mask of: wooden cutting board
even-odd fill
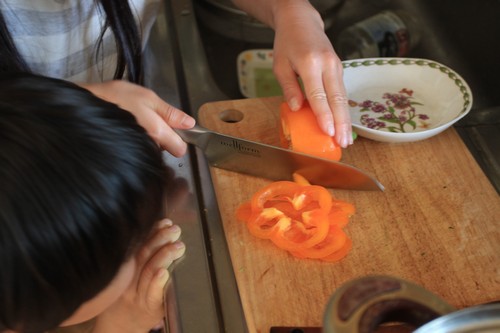
[[[420,142],[394,144],[377,142],[359,137],[352,146],[344,150],[342,161],[356,166],[374,175],[386,188],[385,192],[331,190],[337,198],[353,203],[358,210],[345,230],[353,241],[353,248],[349,255],[338,263],[325,263],[313,260],[297,259],[278,249],[271,242],[254,238],[234,216],[237,207],[271,181],[214,168],[211,172],[239,290],[250,332],[268,332],[271,326],[322,326],[322,316],[329,298],[339,285],[352,279],[372,274],[384,274],[410,280],[435,293],[457,308],[461,308],[500,299],[500,198],[453,128],[436,136]],[[279,144],[279,111],[280,98],[248,99],[204,104],[199,111],[199,123],[207,128],[231,135],[275,145]]]

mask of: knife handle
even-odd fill
[[[199,125],[195,125],[189,129],[184,129],[172,128],[184,141],[188,143],[193,144],[201,148],[205,148],[204,147],[208,141],[206,140],[208,136],[211,132]]]

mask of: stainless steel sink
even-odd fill
[[[333,21],[327,35],[334,41],[343,28],[385,9],[401,8],[418,17],[420,23],[421,43],[408,56],[433,59],[454,69],[464,77],[470,85],[474,95],[474,104],[471,113],[456,125],[457,130],[495,187],[500,193],[500,85],[500,65],[497,59],[500,52],[500,25],[496,17],[500,10],[500,2],[496,0],[473,1],[435,0],[406,1],[402,0],[348,0],[326,19]],[[165,153],[165,158],[172,171],[174,184],[184,184],[176,196],[189,194],[180,206],[172,207],[171,216],[183,227],[183,238],[187,245],[187,255],[175,266],[168,300],[169,332],[247,332],[246,326],[209,171],[205,158],[198,150],[192,148],[187,156],[177,159]],[[272,48],[270,43],[259,43],[230,39],[215,32],[196,15],[196,0],[166,0],[150,40],[146,54],[147,70],[147,84],[166,100],[194,116],[201,105],[209,101],[243,98],[238,89],[236,58],[241,51],[256,48]],[[229,64],[234,64],[234,70],[228,69]]]

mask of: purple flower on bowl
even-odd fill
[[[418,127],[427,128],[429,124],[424,121],[429,119],[428,114],[417,113],[416,106],[424,105],[413,98],[413,90],[404,88],[396,93],[385,92],[382,96],[382,101],[366,100],[360,103],[350,100],[348,104],[352,107],[359,107],[359,112],[366,113],[361,115],[360,120],[361,124],[372,129],[381,129],[389,131],[402,133],[406,132],[410,127],[411,132]],[[375,113],[375,115],[370,115],[369,112]]]

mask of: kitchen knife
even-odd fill
[[[350,165],[312,156],[273,146],[230,136],[212,131],[197,125],[188,130],[182,129],[174,129],[185,142],[195,145],[202,150],[211,166],[236,172],[273,180],[292,180],[292,175],[296,172],[303,176],[312,184],[333,188],[353,190],[384,190],[384,186],[375,179],[363,171]]]

